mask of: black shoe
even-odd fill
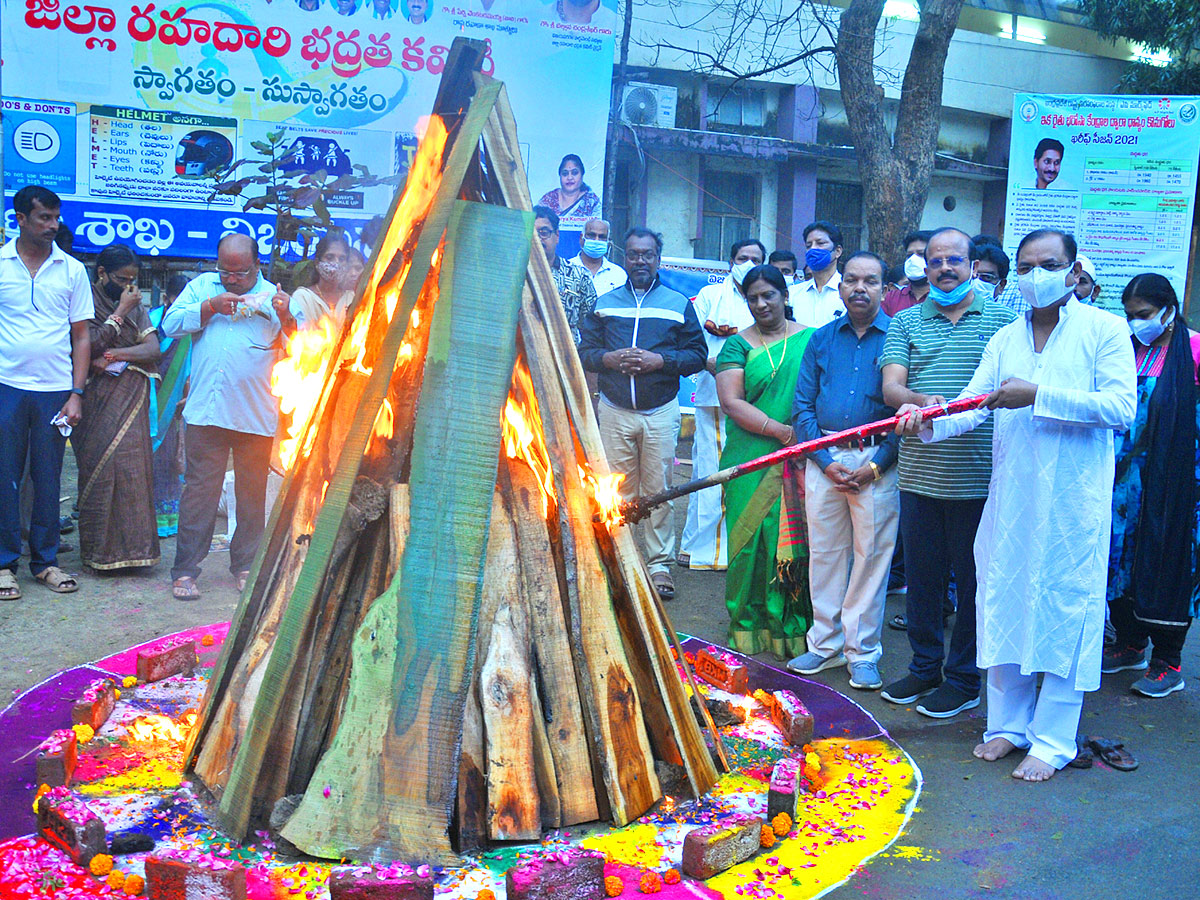
[[[932,718],[944,719],[952,717],[968,709],[977,707],[980,702],[978,695],[972,695],[944,682],[937,690],[933,692],[921,703],[916,706],[917,712]]]
[[[1148,669],[1148,664],[1146,648],[1139,649],[1131,647],[1118,648],[1115,644],[1103,649],[1101,672],[1105,674],[1111,674],[1127,670],[1133,670],[1138,671]]]
[[[888,626],[894,630],[901,631],[907,631],[907,622],[906,615],[902,613],[895,615],[887,621]]]
[[[74,531],[76,527],[75,523],[71,516],[65,516],[60,518],[60,534],[68,534]]]
[[[886,701],[899,705],[905,705],[934,692],[942,683],[941,679],[928,680],[909,674],[885,687],[881,692],[880,696]]]

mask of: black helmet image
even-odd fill
[[[218,132],[200,129],[190,132],[179,141],[176,155],[175,170],[177,175],[186,176],[202,176],[217,171],[233,161],[233,147],[230,140]]]

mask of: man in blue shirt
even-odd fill
[[[805,477],[813,622],[807,634],[808,652],[788,662],[788,668],[806,675],[849,663],[851,687],[870,691],[882,687],[879,667],[886,586],[898,528],[899,508],[896,467],[899,439],[891,433],[817,452],[807,459]],[[839,293],[847,313],[815,331],[802,360],[794,407],[794,429],[799,442],[889,417],[893,413],[883,400],[881,375],[878,364],[891,320],[881,309],[886,263],[877,255],[864,251],[853,254],[845,263]]]
[[[242,590],[264,529],[266,484],[272,445],[278,422],[278,404],[270,389],[270,374],[278,356],[281,325],[276,310],[286,310],[290,298],[260,274],[256,241],[243,233],[224,236],[218,247],[217,273],[204,273],[191,281],[163,316],[162,330],[171,339],[193,334],[191,379],[183,417],[188,426],[185,444],[185,482],[179,508],[176,556],[172,574],[175,599],[197,600],[200,564],[209,551],[229,453],[233,453],[237,526],[230,543],[230,569]]]

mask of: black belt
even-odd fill
[[[889,435],[886,434],[867,435],[860,439],[854,438],[833,446],[841,448],[855,449],[879,446],[883,444]]]

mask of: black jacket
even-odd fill
[[[691,303],[685,296],[665,286],[656,278],[649,291],[639,304],[629,282],[599,297],[592,312],[580,320],[580,358],[585,369],[599,373],[600,392],[611,404],[628,409],[649,410],[665,405],[679,394],[679,378],[701,371],[707,362],[707,346],[701,327]],[[627,376],[603,366],[604,353],[628,347],[636,347],[662,355],[665,364],[658,371],[640,376]]]

